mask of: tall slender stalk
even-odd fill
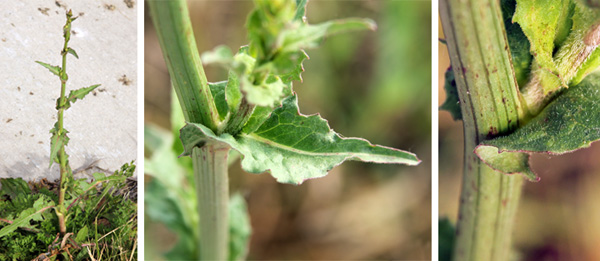
[[[523,179],[520,175],[510,176],[504,175],[492,169],[481,161],[473,152],[476,146],[482,141],[513,130],[525,116],[513,69],[499,2],[495,0],[445,0],[440,2],[440,13],[460,99],[464,130],[464,170],[454,254],[454,260],[508,260],[513,223],[522,188]]]
[[[59,75],[61,82],[61,88],[60,97],[58,103],[58,128],[57,132],[59,137],[66,137],[66,131],[63,127],[63,117],[66,101],[66,84],[68,80],[68,76],[66,72],[67,67],[68,43],[70,39],[71,29],[71,23],[74,19],[70,10],[67,14],[67,21],[63,29],[64,40],[65,39],[63,48],[61,52],[62,58],[62,64]],[[71,175],[71,169],[68,162],[68,156],[65,151],[66,142],[62,142],[60,148],[59,153],[60,177],[59,198],[58,207],[56,211],[59,221],[59,230],[61,234],[66,234],[66,209],[64,206],[64,201],[67,184],[68,175]]]
[[[176,92],[187,122],[200,123],[217,133],[222,130],[213,99],[202,65],[196,45],[188,10],[185,0],[175,1],[147,1],[149,6],[164,57]],[[228,256],[228,186],[227,155],[229,150],[228,146],[217,144],[207,144],[199,148],[193,148],[192,157],[196,186],[200,224],[199,228],[200,232],[199,245],[201,260],[225,260]]]

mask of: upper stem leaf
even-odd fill
[[[51,72],[57,76],[60,76],[60,72],[61,68],[58,66],[54,66],[43,62],[37,61],[35,62],[41,65],[50,70],[50,72]]]
[[[378,163],[388,163],[416,165],[420,162],[414,154],[396,149],[371,144],[366,140],[358,138],[344,138],[330,129],[326,120],[317,115],[306,116],[299,113],[295,95],[284,100],[282,106],[276,109],[264,123],[254,132],[249,134],[243,133],[235,137],[227,133],[217,136],[208,128],[200,124],[188,123],[181,131],[180,137],[184,145],[184,155],[189,155],[194,147],[203,145],[208,142],[224,142],[242,154],[242,166],[244,170],[253,173],[261,173],[267,171],[281,183],[301,184],[304,180],[325,176],[329,170],[347,160],[355,160]]]

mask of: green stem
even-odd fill
[[[446,0],[440,2],[440,13],[461,103],[464,130],[465,148],[463,183],[462,187],[454,253],[454,260],[509,260],[512,227],[521,191],[523,180],[521,176],[506,176],[492,169],[482,162],[473,152],[476,146],[482,141],[514,130],[526,114],[518,89],[513,69],[500,7],[497,0]]]
[[[200,235],[199,240],[200,260],[226,260],[228,256],[228,238],[229,234],[228,217],[228,170],[227,159],[230,148],[226,145],[219,143],[211,143],[199,148],[194,148],[192,152],[193,165],[195,173],[200,222]]]
[[[186,121],[205,125],[216,133],[219,125],[219,116],[202,65],[199,53],[197,49],[187,5],[185,0],[162,1],[152,0],[154,1],[147,1],[153,20],[165,61],[167,65],[173,86],[176,92],[183,110]]]
[[[65,108],[64,105],[66,89],[66,83],[68,79],[66,71],[67,69],[67,56],[68,44],[70,37],[71,11],[67,15],[67,21],[64,27],[64,37],[65,39],[63,49],[61,52],[62,58],[62,66],[60,70],[59,77],[61,80],[61,91],[58,103],[58,134],[61,138],[64,132],[63,123],[63,116]],[[66,232],[66,210],[64,206],[64,202],[68,171],[69,167],[67,157],[65,150],[64,142],[60,147],[59,154],[60,175],[59,188],[59,202],[56,211],[59,221],[59,232],[64,235]]]
[[[176,0],[172,1],[147,1],[165,60],[167,65],[172,82],[187,122],[200,123],[219,134],[220,120],[202,65],[196,45],[188,10],[185,0]],[[227,207],[229,198],[228,194],[227,157],[230,147],[220,144],[206,144],[200,148],[194,148],[192,152],[192,159],[196,180],[196,186],[198,198],[198,209],[200,217],[199,229],[200,233],[199,242],[200,256],[201,260],[226,260],[228,255],[228,216]]]

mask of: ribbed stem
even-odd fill
[[[440,4],[440,12],[460,99],[464,130],[465,147],[463,183],[461,193],[454,254],[453,260],[509,260],[510,244],[513,222],[519,199],[523,180],[522,176],[508,176],[495,171],[482,162],[473,152],[476,146],[482,141],[513,130],[525,115],[511,62],[511,58],[498,0],[442,0]]]
[[[228,223],[228,171],[227,158],[230,147],[222,144],[212,143],[199,148],[194,148],[192,152],[193,165],[196,181],[196,188],[198,200],[198,208],[200,220],[200,236],[199,240],[200,260],[226,260],[228,256],[228,238],[229,234]]]

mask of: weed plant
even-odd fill
[[[136,257],[137,233],[136,202],[128,197],[131,190],[126,180],[133,175],[136,166],[133,162],[125,164],[111,175],[107,176],[103,173],[94,173],[91,183],[84,179],[74,179],[65,148],[69,140],[67,135],[68,131],[63,127],[64,112],[71,104],[84,97],[100,85],[98,84],[72,91],[66,96],[66,85],[69,78],[67,71],[67,58],[69,54],[78,58],[77,52],[68,45],[71,35],[71,24],[76,18],[69,9],[66,15],[66,22],[63,28],[64,45],[61,51],[62,63],[60,67],[37,61],[60,79],[61,84],[60,95],[56,103],[57,121],[51,131],[50,167],[54,163],[60,164],[60,180],[54,188],[34,183],[30,185],[22,179],[1,179],[2,188],[0,192],[0,260],[31,260],[35,258],[57,260],[131,260]]]

